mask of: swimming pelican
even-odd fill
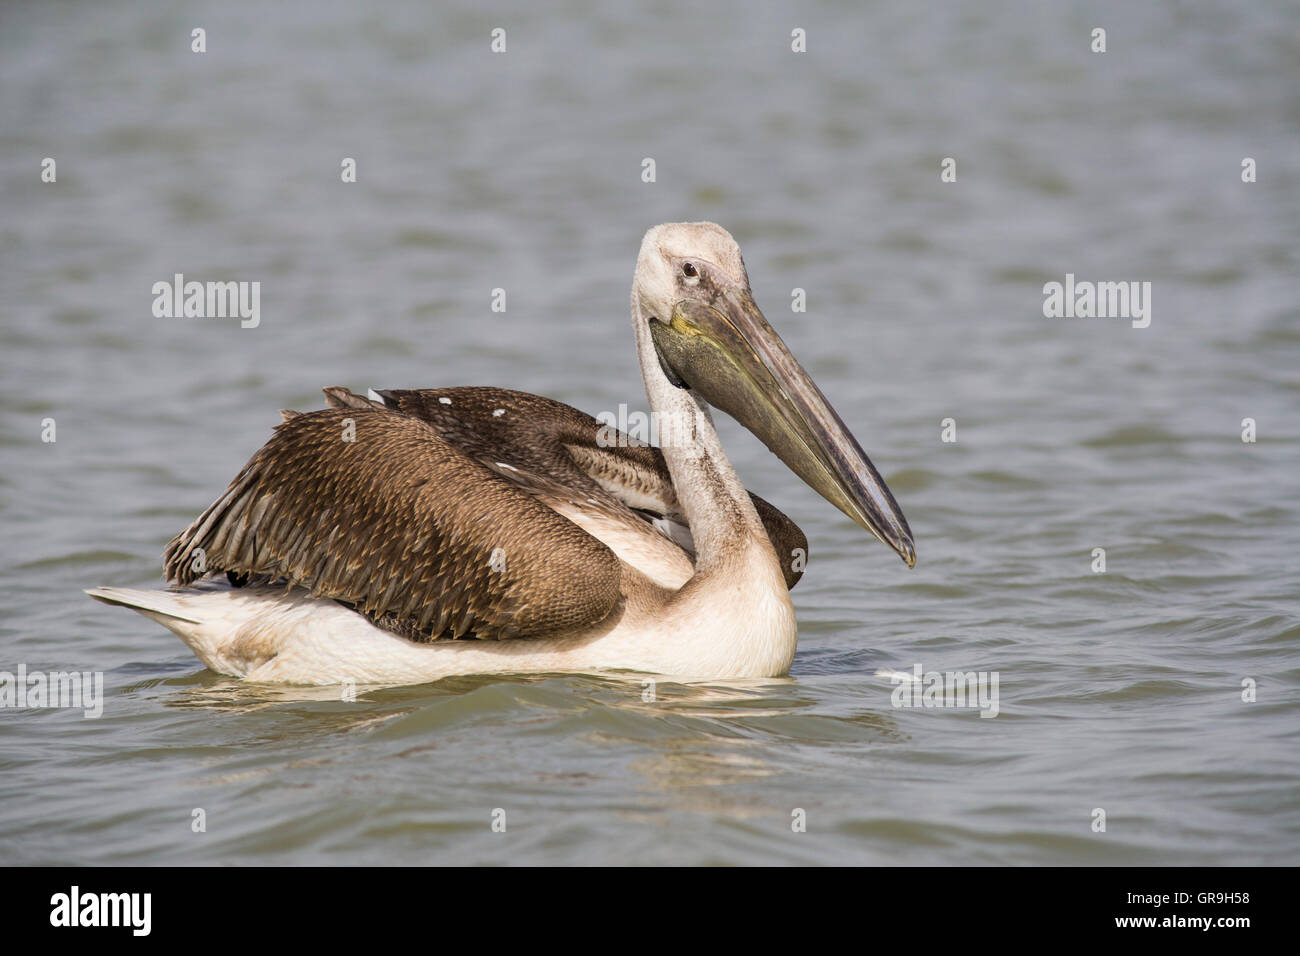
[[[372,391],[365,397],[342,388],[326,388],[328,409],[289,413],[217,501],[169,544],[164,559],[171,590],[91,589],[90,596],[136,610],[175,632],[208,668],[229,675],[262,682],[404,684],[463,674],[632,671],[696,680],[785,676],[796,652],[797,628],[789,591],[802,573],[808,543],[798,527],[770,504],[746,492],[721,447],[709,406],[735,417],[811,487],[914,566],[913,536],[893,496],[853,436],[756,306],[738,245],[721,226],[703,222],[658,225],[645,233],[634,276],[631,310],[639,363],[661,446],[658,450],[564,404],[526,393],[490,388]]]

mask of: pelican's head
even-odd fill
[[[754,434],[813,489],[898,553],[910,567],[916,562],[915,546],[907,522],[889,489],[846,426],[755,305],[739,247],[728,232],[712,222],[662,224],[647,231],[641,247],[633,292],[638,322],[647,323],[661,369],[671,385],[690,390],[711,405],[731,415]]]

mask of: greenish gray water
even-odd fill
[[[0,709],[0,861],[22,863],[1288,863],[1300,844],[1297,749],[1300,275],[1300,11],[1294,3],[980,4],[657,5],[639,14],[586,3],[461,7],[109,3],[0,6],[0,525],[0,670],[103,670],[107,700],[98,720],[65,710]],[[801,647],[790,679],[704,688],[662,683],[649,703],[638,684],[586,677],[457,680],[359,695],[244,686],[206,671],[161,627],[82,597],[88,585],[159,585],[161,547],[223,488],[287,407],[316,407],[321,386],[497,384],[547,394],[592,412],[644,405],[628,329],[627,294],[641,232],[658,221],[716,219],[741,241],[759,302],[887,476],[915,531],[920,563],[912,572],[799,483],[749,435],[725,421],[722,435],[744,480],[801,522],[812,542],[808,576],[795,592]],[[153,317],[151,286],[174,275],[262,282],[261,323]],[[1152,282],[1153,321],[1044,318],[1042,285],[1065,277]],[[998,672],[1001,712],[893,708],[887,669]],[[1108,29],[1106,54],[1088,51],[1094,26]],[[357,159],[358,183],[340,183],[342,158]],[[489,52],[491,28],[507,30],[507,53]],[[208,53],[189,52],[194,26],[206,28]],[[808,53],[790,52],[793,28],[807,29]],[[1241,182],[1242,157],[1257,160],[1258,183]],[[39,181],[45,156],[57,160],[57,183]],[[940,159],[951,156],[958,181],[940,183]],[[789,310],[794,287],[807,290],[807,313]],[[656,159],[657,182],[641,182],[642,158]],[[1242,419],[1256,420],[1258,442],[1241,442]],[[505,314],[488,308],[496,287],[509,295]],[[1257,681],[1258,701],[1242,702],[1242,680]]]

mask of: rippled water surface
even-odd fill
[[[31,3],[0,6],[0,670],[102,670],[107,700],[98,720],[65,710],[0,709],[0,861],[26,863],[1287,863],[1300,847],[1297,747],[1300,421],[1300,9],[1291,3],[929,4],[654,4],[638,14],[593,3],[450,5]],[[675,219],[716,219],[741,241],[758,300],[886,475],[915,532],[920,561],[913,572],[810,491],[733,422],[720,428],[743,479],[802,523],[812,543],[808,574],[794,593],[802,639],[791,678],[735,685],[659,684],[657,701],[618,678],[463,679],[359,694],[246,686],[204,670],[172,635],[141,617],[85,599],[89,585],[156,586],[163,544],[216,496],[287,408],[317,407],[320,386],[500,385],[543,393],[593,412],[644,405],[626,314],[632,264],[645,227]],[[261,323],[153,317],[151,286],[175,275],[262,282]],[[1065,277],[1152,282],[1152,321],[1044,318],[1042,285]],[[1000,712],[892,707],[889,670],[998,672]],[[506,29],[507,53],[489,52],[491,28]],[[358,183],[340,183],[342,158],[357,160]],[[1088,51],[1095,26],[1107,28],[1107,53]],[[207,53],[190,52],[190,29],[207,30]],[[942,158],[957,160],[957,182],[939,182]],[[793,28],[806,29],[808,53],[790,52]],[[57,182],[41,183],[42,158],[57,160]],[[507,289],[507,312],[489,310],[492,289]],[[791,312],[791,289],[806,289],[807,312]],[[1258,182],[1241,182],[1242,158],[1256,160]]]

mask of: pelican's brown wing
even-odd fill
[[[579,628],[602,621],[620,601],[621,563],[607,546],[444,438],[425,420],[364,401],[348,406],[288,416],[230,485],[225,494],[168,545],[165,557],[167,578],[183,585],[214,570],[277,579],[309,589],[314,596],[344,601],[407,636],[419,639],[469,635],[482,638],[526,637]]]
[[[566,404],[529,393],[492,387],[454,387],[437,389],[377,391],[385,407],[425,420],[439,435],[467,455],[508,476],[511,468],[522,484],[529,475],[539,476],[610,509],[635,511],[693,554],[689,533],[662,452]],[[789,589],[799,581],[807,562],[808,541],[798,526],[774,506],[751,492],[751,497],[780,563]],[[342,407],[370,406],[375,402],[342,388],[325,389],[329,402]]]

